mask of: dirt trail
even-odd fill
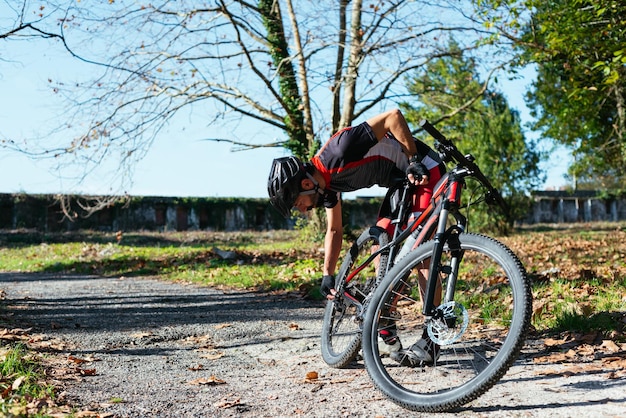
[[[124,278],[2,273],[0,277],[0,289],[5,289],[7,310],[15,323],[67,343],[67,354],[88,361],[79,367],[96,372],[67,387],[67,396],[82,409],[98,410],[104,416],[127,417],[288,417],[292,416],[319,417],[363,416],[372,417],[428,416],[433,417],[626,417],[626,378],[613,378],[601,359],[585,363],[537,364],[533,361],[545,347],[541,341],[530,341],[522,357],[494,388],[474,402],[453,413],[431,414],[413,414],[385,399],[373,386],[362,364],[347,370],[335,370],[324,365],[319,352],[319,337],[323,307],[322,303],[306,301],[290,295],[224,291],[187,285],[168,283],[148,278]],[[308,372],[317,372],[319,379],[307,380]]]

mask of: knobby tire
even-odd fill
[[[448,411],[474,400],[492,387],[506,372],[516,359],[524,343],[531,316],[532,306],[531,288],[522,264],[512,251],[495,239],[475,234],[459,234],[462,256],[454,297],[457,312],[466,318],[464,330],[460,318],[448,325],[454,338],[442,342],[438,359],[434,364],[411,367],[402,366],[388,357],[380,355],[378,344],[383,344],[378,337],[379,330],[394,322],[403,347],[407,348],[421,337],[425,326],[417,281],[419,271],[429,265],[435,242],[431,241],[422,244],[395,265],[374,292],[364,321],[363,334],[363,354],[368,373],[378,389],[398,405],[413,411],[430,412]],[[445,294],[446,282],[452,252],[446,243],[437,272]]]

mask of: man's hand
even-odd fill
[[[412,185],[426,185],[429,180],[429,172],[425,165],[414,157],[410,159],[410,163],[406,171],[407,176]]]
[[[320,290],[321,294],[329,300],[334,299],[334,295],[336,292],[334,288],[335,284],[335,280],[334,276],[330,275],[324,275],[321,283]]]

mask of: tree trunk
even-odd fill
[[[363,51],[362,38],[363,36],[361,24],[361,16],[362,0],[355,0],[352,7],[351,37],[349,61],[345,76],[344,89],[344,101],[342,115],[337,129],[341,129],[351,125],[354,115],[354,111],[356,103],[356,83],[358,75],[358,70],[363,58]]]
[[[615,85],[614,91],[615,97],[617,115],[617,119],[615,125],[615,130],[618,142],[621,146],[622,158],[623,164],[626,165],[626,145],[624,136],[626,129],[626,106],[624,96],[624,91],[622,83],[623,78],[621,78]]]
[[[295,155],[301,158],[307,158],[309,153],[309,145],[304,124],[304,117],[302,109],[302,98],[300,94],[292,60],[290,56],[280,9],[280,3],[275,0],[259,0],[259,10],[262,15],[264,24],[268,34],[268,40],[271,56],[279,78],[279,89],[281,97],[281,103],[286,112],[284,120],[287,133],[289,138],[286,147],[292,151]]]
[[[307,148],[310,157],[316,152],[318,147],[314,136],[312,115],[309,94],[308,78],[307,73],[305,58],[302,46],[298,23],[293,9],[292,0],[287,0],[287,4],[288,12],[294,34],[294,39],[297,58],[298,56],[298,73],[302,95],[302,108],[304,119],[303,127],[307,141]]]
[[[333,96],[331,124],[332,131],[333,133],[337,131],[339,126],[341,115],[341,98],[343,70],[343,65],[347,34],[346,10],[350,0],[340,0],[339,21],[338,46],[335,68],[334,80],[332,88]]]

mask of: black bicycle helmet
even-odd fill
[[[290,217],[291,210],[301,190],[300,184],[302,179],[306,176],[306,170],[305,165],[296,157],[291,156],[274,159],[268,181],[268,192],[271,204],[286,218]]]

